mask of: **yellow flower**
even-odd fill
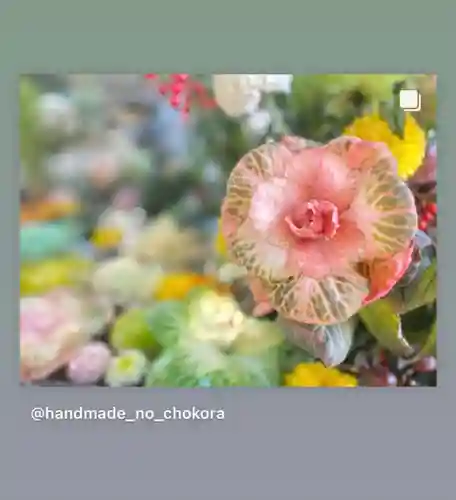
[[[386,121],[381,118],[379,114],[367,115],[357,119],[345,129],[344,135],[354,136],[367,141],[378,142],[382,142],[386,144],[396,159],[398,164],[398,172],[401,178],[406,179],[412,176],[418,169],[421,165],[425,154],[426,144],[426,137],[424,132],[411,114],[405,113],[404,135],[403,139],[393,133]]]
[[[53,259],[30,263],[25,263],[21,265],[20,274],[20,287],[21,295],[39,295],[60,287],[70,286],[84,279],[90,271],[92,266],[90,261],[76,257],[69,256],[61,258]]]
[[[224,237],[221,230],[220,221],[219,224],[218,230],[215,241],[215,250],[217,254],[221,257],[226,258],[227,254],[227,245]]]
[[[214,277],[190,273],[179,273],[175,274],[168,274],[159,280],[155,289],[154,296],[155,300],[183,300],[191,291],[197,287],[207,287],[223,293],[228,293],[228,288],[219,283]]]
[[[95,230],[92,236],[91,241],[93,245],[97,248],[102,249],[111,249],[117,247],[121,243],[123,236],[121,229],[116,228],[100,227]]]
[[[285,375],[285,385],[293,387],[354,387],[358,386],[356,377],[344,373],[335,368],[326,368],[323,364],[316,362],[318,363],[302,363],[296,366],[292,373]]]

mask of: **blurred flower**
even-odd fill
[[[116,248],[121,245],[123,235],[120,228],[114,227],[97,227],[94,231],[90,241],[96,248],[105,250],[110,249]]]
[[[290,93],[293,75],[255,74],[217,74],[212,77],[213,90],[216,102],[221,109],[229,116],[236,118],[245,115],[251,114],[257,111],[263,93]]]
[[[136,243],[144,227],[147,216],[145,211],[141,208],[137,206],[129,206],[133,201],[133,193],[124,191],[117,194],[113,201],[113,205],[105,210],[100,216],[98,220],[97,226],[92,237],[92,244],[98,248],[103,248],[107,249],[120,247],[123,253],[128,252]]]
[[[133,210],[140,205],[140,195],[139,190],[132,187],[124,187],[119,190],[115,195],[112,202],[113,207],[117,208],[119,210],[123,210],[128,211]]]
[[[211,276],[192,273],[178,273],[176,274],[167,274],[158,280],[154,293],[154,298],[157,300],[182,300],[194,289],[198,287],[205,287],[214,289],[220,292],[226,292],[228,291],[227,287],[219,283],[216,278]]]
[[[191,229],[184,229],[179,226],[173,217],[166,215],[158,217],[145,227],[139,236],[136,244],[132,246],[131,255],[139,261],[159,264],[165,268],[170,269],[174,271],[188,268],[189,263],[202,258],[205,254],[206,250],[205,246],[200,240],[198,233]]]
[[[98,152],[94,154],[89,165],[88,174],[88,179],[92,186],[98,189],[103,189],[111,185],[120,177],[122,166],[118,157],[111,151],[106,152]]]
[[[20,243],[20,254],[21,262],[35,262],[52,258],[56,256],[70,253],[81,240],[81,230],[80,226],[72,221],[64,221],[62,220],[43,223],[21,224],[19,237]]]
[[[92,267],[92,262],[86,259],[71,256],[48,260],[22,264],[20,268],[20,287],[21,295],[39,295],[50,291],[55,288],[74,285],[78,283],[87,276]]]
[[[157,266],[143,265],[131,258],[127,257],[120,257],[107,260],[101,264],[94,273],[92,280],[92,284],[95,291],[99,296],[105,298],[115,305],[127,305],[145,300],[149,300],[156,285],[157,280],[161,277],[162,273],[161,269]]]
[[[76,131],[78,124],[78,119],[76,110],[71,100],[66,96],[59,94],[50,93],[41,95],[38,102],[39,110],[39,114],[41,126],[47,131],[62,133],[69,135]]]
[[[292,387],[356,387],[358,384],[357,379],[353,376],[344,373],[334,368],[326,368],[323,364],[316,362],[318,363],[302,363],[296,366],[293,371],[285,376],[285,385]]]
[[[219,221],[218,229],[215,240],[215,250],[218,255],[223,258],[227,258],[227,245],[222,231],[221,224]]]
[[[134,350],[122,351],[118,356],[112,358],[109,364],[105,377],[105,381],[109,387],[113,387],[130,386],[139,384],[145,375],[148,364],[147,357],[140,351]]]
[[[268,93],[281,93],[290,94],[293,80],[293,75],[289,74],[268,74],[264,75],[252,75],[258,78],[259,86],[263,92]]]
[[[229,386],[269,386],[278,384],[278,351],[277,347],[282,340],[279,330],[271,323],[248,317],[243,314],[234,298],[220,295],[213,291],[203,290],[190,296],[185,302],[158,302],[149,314],[149,322],[154,331],[160,332],[161,344],[165,347],[161,354],[152,364],[147,381],[147,386],[200,387],[202,378],[206,385],[214,387]]]
[[[203,83],[194,79],[190,74],[170,74],[168,78],[158,74],[146,74],[145,78],[157,86],[157,89],[161,95],[166,96],[168,102],[171,107],[179,111],[184,119],[188,117],[191,109],[194,105],[198,106],[204,109],[210,109],[214,107],[214,103],[208,94],[207,90]]]
[[[397,162],[398,173],[401,178],[406,179],[413,175],[421,165],[425,154],[426,146],[426,137],[424,132],[410,113],[405,113],[404,137],[402,138],[393,133],[386,121],[381,118],[378,114],[369,115],[357,119],[349,126],[345,129],[344,134],[348,136],[353,136],[366,141],[377,142],[381,142],[387,145]]]
[[[217,74],[212,77],[213,88],[215,99],[218,105],[228,116],[236,118],[245,114],[249,114],[257,110],[261,100],[261,88],[258,81],[255,81],[254,75],[242,74]]]
[[[270,112],[266,110],[259,110],[247,117],[246,122],[246,126],[249,133],[256,136],[263,136],[268,130],[272,120]]]
[[[268,143],[255,149],[242,158],[232,171],[222,209],[222,228],[231,255],[236,263],[247,270],[251,279],[251,290],[258,304],[255,314],[264,314],[274,309],[284,318],[309,324],[330,324],[343,322],[352,316],[368,301],[388,293],[394,281],[400,279],[399,270],[405,270],[417,224],[417,215],[413,195],[404,182],[397,176],[394,159],[385,144],[368,142],[352,137],[340,137],[321,147],[306,147],[302,139],[287,139],[279,143]]]
[[[231,344],[241,332],[245,322],[246,318],[233,298],[228,296],[222,296],[214,292],[203,292],[200,296],[192,301],[189,308],[188,335],[192,338],[200,341],[211,342],[221,346],[227,346]]]
[[[84,331],[81,303],[72,295],[63,291],[59,291],[42,297],[21,298],[20,303],[20,375],[21,381],[26,382],[41,380],[47,377],[62,367],[72,358],[74,354],[88,339],[88,332]]]
[[[73,215],[79,212],[80,206],[78,202],[73,198],[53,195],[45,199],[38,201],[21,203],[20,212],[20,219],[21,223],[47,221],[54,220]]]
[[[102,342],[91,342],[79,350],[69,362],[67,369],[67,374],[69,379],[76,384],[84,385],[89,384],[94,384],[100,380],[104,375],[109,365],[111,357],[111,353],[107,345]]]

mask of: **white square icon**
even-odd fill
[[[414,112],[420,111],[421,107],[421,95],[418,90],[414,89],[401,89],[399,96],[400,106],[403,110],[408,111],[416,111]]]

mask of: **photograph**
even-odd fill
[[[22,74],[18,80],[18,166],[20,181],[19,248],[20,256],[19,385],[39,387],[141,387],[146,388],[305,387],[437,387],[437,76],[433,74],[102,74],[35,74]]]

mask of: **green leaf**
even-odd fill
[[[157,341],[162,347],[171,347],[175,345],[185,330],[187,321],[187,307],[185,303],[177,301],[164,301],[158,303],[151,309],[147,313],[147,322]]]
[[[401,89],[404,88],[405,81],[397,82],[393,87],[393,92],[392,104],[387,102],[381,102],[379,106],[380,115],[388,124],[392,132],[401,139],[404,139],[405,114],[400,105],[400,99],[399,94]]]
[[[419,353],[418,352],[417,358],[429,356],[436,356],[437,340],[437,322],[435,321],[432,327],[429,335],[427,339]]]
[[[397,314],[403,314],[414,310],[418,308],[435,302],[437,297],[437,262],[434,258],[428,266],[421,270],[415,280],[405,287],[398,287],[394,289],[392,293],[388,295],[387,299]]]
[[[437,299],[437,261],[434,259],[429,267],[425,269],[419,279],[416,280],[414,288],[412,287],[409,303],[409,308],[414,309],[426,304],[431,304]]]
[[[221,351],[217,347],[206,342],[190,342],[181,344],[173,348],[165,350],[159,358],[153,362],[146,380],[146,387],[269,387],[279,385],[278,362],[277,356],[269,356],[251,357],[227,354]]]
[[[303,363],[310,363],[315,361],[315,358],[309,353],[303,349],[298,347],[290,342],[286,341],[279,348],[279,352],[280,368],[282,373],[287,373],[292,371],[298,364]]]
[[[239,333],[232,346],[232,349],[235,353],[246,356],[255,356],[272,350],[280,345],[284,339],[276,323],[266,320],[260,320],[252,318],[248,318],[245,322],[245,326],[243,327],[243,331]]]
[[[340,365],[344,361],[348,354],[352,345],[355,330],[357,323],[355,318],[351,318],[348,322],[332,325],[312,325],[302,324],[280,318],[276,321],[282,329],[287,339],[292,343],[302,348],[315,358],[319,358],[327,367]]]
[[[379,300],[358,311],[362,321],[368,330],[377,340],[383,346],[395,354],[402,357],[410,357],[413,353],[413,349],[409,344],[405,338],[402,331],[401,319],[392,306],[387,300]]]

